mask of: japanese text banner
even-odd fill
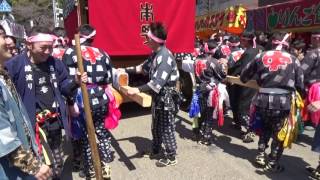
[[[149,23],[155,21],[163,22],[168,31],[167,46],[172,52],[193,52],[195,31],[194,29],[195,13],[195,0],[150,0],[146,1],[142,0],[89,0],[89,21],[92,26],[96,28],[97,34],[94,43],[95,46],[103,49],[110,55],[142,55],[149,54],[150,50],[147,46],[143,44],[145,40],[145,35],[147,32]]]

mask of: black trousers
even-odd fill
[[[273,139],[271,145],[271,152],[269,155],[269,161],[272,163],[277,163],[281,157],[284,149],[283,146],[283,141],[278,140],[277,136],[282,127],[283,127],[285,120],[289,115],[290,110],[277,110],[267,109],[257,108],[257,113],[261,116],[262,124],[262,132],[259,138],[258,144],[258,148],[259,152],[265,152],[268,146],[268,143],[271,137]]]
[[[56,177],[60,177],[63,168],[64,160],[64,154],[62,144],[62,133],[61,129],[56,129],[58,130],[48,130],[47,133],[47,138],[48,144],[53,154],[52,154],[54,159],[53,166],[53,176]]]
[[[200,135],[202,136],[199,138],[205,141],[210,141],[213,136],[213,130],[214,122],[218,121],[217,120],[213,118],[213,114],[214,108],[210,107],[206,107],[201,113],[201,118]]]
[[[162,108],[162,109],[155,106],[155,103],[153,103],[152,108],[152,129],[151,127],[152,134],[152,147],[154,151],[160,151],[162,143],[164,146],[165,150],[165,154],[169,156],[176,155],[177,145],[175,135],[175,119],[176,115],[174,111],[172,110],[166,110]]]
[[[216,122],[216,119],[213,119],[213,114],[214,108],[212,107],[208,107],[207,102],[209,94],[209,92],[208,91],[204,92],[204,90],[201,95],[199,100],[200,104],[200,110],[201,116],[199,119],[199,123],[200,137],[199,137],[201,140],[210,141],[213,135],[212,131],[213,131],[214,122]]]
[[[96,135],[96,136],[98,140],[98,146],[100,157],[101,162],[105,163],[109,163],[112,161],[111,142],[111,138],[110,133],[104,126],[104,118],[107,111],[106,107],[102,106],[104,107],[98,108],[100,109],[93,110],[93,118]],[[82,150],[84,161],[84,168],[87,174],[88,174],[89,169],[93,170],[92,152],[91,151],[90,145],[88,139],[87,131],[85,128],[84,132],[86,132],[86,137],[81,139],[83,148]]]
[[[251,88],[244,87],[237,85],[228,85],[228,90],[230,98],[232,110],[234,115],[234,120],[235,124],[239,126],[243,125],[247,130],[249,130],[250,116],[250,107],[252,100],[257,91]]]

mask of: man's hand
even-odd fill
[[[313,113],[314,112],[316,112],[320,110],[320,101],[317,101],[313,102],[307,106],[307,108],[309,111]]]
[[[45,180],[49,179],[52,175],[52,171],[49,166],[48,166],[44,164],[40,167],[40,168],[39,172],[35,175],[35,178],[38,180]]]
[[[69,105],[68,108],[69,112],[72,117],[78,117],[80,114],[79,108],[77,104],[77,103],[72,104],[74,105]]]
[[[134,95],[140,93],[139,89],[137,88],[129,88],[128,91],[128,95]]]
[[[79,73],[78,71],[75,79],[78,84],[80,84],[80,79],[82,83],[87,83],[88,81],[88,79],[87,72],[85,72],[81,75],[80,71]]]

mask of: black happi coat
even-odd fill
[[[175,88],[176,82],[179,78],[179,74],[176,61],[171,52],[164,46],[162,46],[160,50],[157,52],[153,52],[146,61],[142,64],[142,68],[145,74],[149,74],[149,78],[150,80],[147,84],[153,91],[154,93],[159,94],[163,87],[168,86],[174,86]]]
[[[229,56],[231,53],[232,52],[229,46],[225,45],[219,45],[216,51],[215,52],[214,56],[216,59],[225,58],[229,57]]]
[[[84,69],[88,76],[88,92],[90,101],[90,105],[93,110],[105,105],[109,102],[107,96],[105,93],[105,88],[104,86],[112,83],[112,68],[108,54],[102,50],[94,47],[89,46],[85,46],[81,45],[81,53],[82,53]],[[68,68],[69,75],[72,77],[75,77],[77,70],[77,59],[75,50],[72,48],[66,49],[66,51],[62,59],[64,63]]]
[[[309,85],[316,82],[319,82],[320,78],[320,48],[316,49],[314,49],[307,52],[306,56],[304,58],[301,62],[301,67],[303,71],[304,75],[304,79],[305,85]]]
[[[232,88],[235,92],[235,102],[230,102],[233,104],[236,112],[240,112],[244,114],[248,114],[252,98],[253,98],[257,91],[255,89],[241,86],[237,85],[233,84],[235,85],[232,85]],[[233,67],[229,67],[228,72],[230,75],[234,76],[238,76],[240,75],[242,70],[246,67],[247,64],[254,60],[254,59],[259,52],[260,51],[256,48],[249,47],[244,51],[239,60],[236,61],[233,65]]]
[[[196,81],[199,86],[201,91],[208,91],[206,88],[207,85],[214,84],[216,85],[223,80],[226,76],[225,72],[223,70],[222,65],[218,63],[216,59],[211,57],[207,57],[203,59],[197,59],[195,62],[195,73]]]
[[[240,78],[242,82],[246,82],[253,78],[256,74],[256,79],[259,86],[263,88],[279,88],[287,90],[290,92],[297,90],[302,93],[303,89],[303,73],[301,68],[300,63],[297,58],[284,51],[271,50],[258,54],[253,61],[248,64],[243,70]],[[273,95],[267,95],[260,92],[254,101],[254,105],[266,109],[270,109],[289,110],[291,102],[291,94]]]

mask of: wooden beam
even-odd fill
[[[84,108],[86,119],[86,126],[88,135],[88,139],[91,150],[91,154],[94,168],[96,177],[97,180],[101,180],[103,179],[102,175],[102,171],[100,157],[97,144],[96,141],[95,126],[94,128],[93,120],[91,112],[90,103],[88,94],[86,84],[85,84],[81,82],[80,86],[81,88],[84,106]],[[76,49],[77,61],[77,66],[81,74],[85,73],[84,72],[83,62],[81,53],[80,44],[80,35],[76,33],[75,38]]]
[[[260,88],[256,81],[255,80],[251,80],[246,83],[243,83],[240,79],[240,77],[231,76],[227,76],[227,79],[226,77],[227,82],[234,84],[236,84],[242,86],[251,88],[258,89]]]
[[[138,93],[138,94],[131,96],[126,96],[128,97],[139,104],[143,107],[151,107],[151,103],[152,99],[151,96],[144,93]],[[128,91],[131,87],[127,86],[121,86],[119,87],[120,92],[121,92],[126,95]]]

